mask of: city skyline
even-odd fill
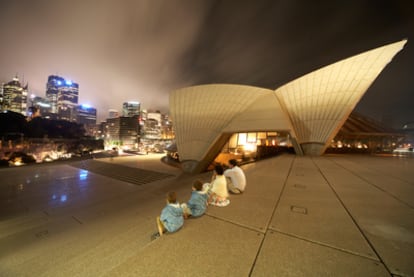
[[[42,100],[42,99],[48,102],[52,100],[48,98],[48,87],[43,95],[37,94],[39,95],[31,94],[27,96],[27,106],[20,107],[25,110],[24,116],[26,113],[30,113],[29,108],[33,103],[35,98],[37,102]],[[109,118],[112,118],[111,113],[121,111],[121,115],[123,116],[123,110],[126,104],[131,104],[137,105],[140,107],[142,103],[136,100],[126,101],[122,102],[122,106],[115,109],[110,109],[106,111],[106,115],[104,116],[102,122]],[[61,79],[61,82],[71,86],[75,85],[77,88],[79,84],[76,83],[75,80],[70,80],[66,79],[61,76],[54,75],[49,75],[47,85],[45,86],[49,87],[50,80]],[[20,80],[18,74],[10,81],[3,82],[0,79],[0,83],[6,84],[15,82],[19,83],[21,88],[26,90],[28,85],[22,80]],[[93,103],[89,104],[82,103],[78,103],[75,100],[77,106],[88,109],[91,108],[95,109]],[[144,111],[157,111],[157,110],[150,108],[145,108]],[[55,111],[51,113],[59,114]],[[77,97],[81,95],[76,95]]]
[[[98,122],[106,118],[110,109],[120,110],[123,102],[138,101],[145,107],[168,112],[169,92],[188,86],[213,83],[237,83],[274,89],[305,74],[346,57],[402,39],[409,38],[406,47],[380,75],[357,106],[356,111],[391,125],[400,125],[407,121],[414,121],[412,105],[414,101],[414,81],[410,75],[414,70],[414,50],[411,44],[414,22],[413,12],[409,1],[348,1],[344,3],[325,1],[315,3],[283,1],[259,1],[242,3],[230,1],[125,1],[121,3],[109,0],[97,5],[87,1],[75,1],[69,5],[64,1],[5,1],[0,4],[0,34],[4,39],[0,56],[0,82],[7,82],[17,75],[29,84],[29,93],[43,96],[46,89],[46,80],[48,75],[58,75],[79,83],[80,103],[88,104],[98,109]]]

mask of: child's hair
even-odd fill
[[[218,165],[215,166],[215,170],[218,175],[223,175],[224,171],[223,167],[222,166],[218,164]]]
[[[229,161],[229,165],[230,164],[233,166],[237,166],[238,165],[237,160],[234,159],[230,159]]]
[[[169,192],[167,195],[167,199],[168,203],[176,203],[177,199],[176,194],[175,192]]]
[[[197,191],[201,191],[203,187],[203,183],[199,180],[195,180],[197,181],[194,181],[193,186]]]

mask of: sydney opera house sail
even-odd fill
[[[346,59],[327,66],[303,76],[274,90],[243,85],[217,84],[203,85],[185,88],[174,91],[170,97],[170,110],[174,123],[177,147],[181,163],[185,171],[192,172],[202,171],[212,162],[232,133],[240,132],[281,131],[289,133],[297,154],[312,155],[322,155],[328,144],[334,137],[361,98],[383,69],[404,46],[407,40],[403,40],[398,42],[383,46]]]
[[[335,135],[364,94],[383,69],[391,60],[403,47],[406,42],[405,40],[369,51],[335,63],[308,74],[281,87],[276,90],[276,95],[280,101],[292,124],[295,132],[297,140],[305,154],[311,154],[318,155],[322,154],[328,143]]]

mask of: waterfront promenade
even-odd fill
[[[414,159],[407,158],[340,155],[317,157],[300,157],[288,154],[243,166],[248,184],[245,194],[230,197],[231,204],[226,208],[209,207],[207,214],[200,218],[186,220],[184,227],[178,232],[151,241],[151,236],[156,230],[155,219],[165,204],[165,193],[175,189],[181,202],[188,200],[194,179],[209,181],[211,174],[185,175],[178,169],[164,164],[160,161],[161,155],[133,156],[80,161],[69,164],[56,164],[0,169],[0,276],[214,276],[414,276]]]

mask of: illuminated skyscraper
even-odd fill
[[[72,121],[76,121],[76,108],[78,104],[79,85],[71,81],[58,76],[51,75],[48,78],[46,96],[51,104],[51,112],[58,114],[58,118],[63,120]]]
[[[83,125],[83,126],[85,130],[85,135],[93,137],[95,137],[100,133],[99,131],[99,127],[96,123],[97,113],[96,108],[94,108],[88,105],[82,104],[84,105],[78,105],[76,108],[76,122],[79,124]]]
[[[119,117],[119,113],[118,111],[114,109],[110,109],[108,112],[109,116],[108,118],[115,118]]]
[[[30,103],[29,107],[30,113],[29,115],[32,117],[41,116],[46,118],[50,118],[50,112],[51,106],[48,100],[48,99],[42,97],[36,96],[33,93],[30,98]]]
[[[46,98],[48,99],[51,106],[51,113],[57,113],[57,100],[59,89],[65,81],[62,77],[50,75],[48,78],[46,94]]]
[[[23,87],[20,82],[17,76],[9,83],[3,85],[2,89],[3,93],[2,98],[2,110],[6,111],[7,110],[19,113],[26,115],[27,109],[27,101],[28,85]]]
[[[160,112],[147,112],[147,117],[144,124],[144,137],[147,139],[161,139],[161,116],[162,116]]]
[[[121,147],[124,149],[131,149],[136,148],[140,140],[139,133],[139,128],[138,119],[136,115],[131,117],[126,117],[108,118],[104,124],[103,129],[103,133],[104,137],[105,145],[107,149],[111,149],[115,147]]]
[[[77,123],[85,125],[96,125],[96,117],[97,113],[96,109],[88,105],[79,105],[76,110],[77,112]]]
[[[135,101],[131,101],[127,102],[124,102],[123,105],[122,115],[125,117],[129,117],[138,116],[140,115],[140,103]]]

